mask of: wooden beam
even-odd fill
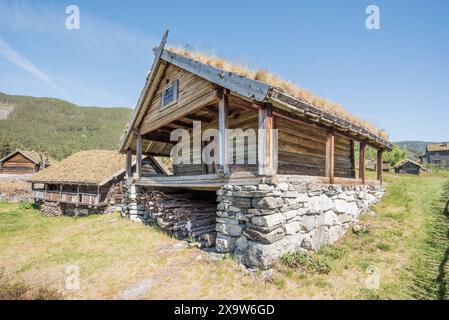
[[[80,198],[80,189],[79,191],[80,187],[81,186],[77,185],[77,199],[76,203],[77,207],[78,205],[80,201],[79,202]]]
[[[192,121],[200,121],[209,123],[213,120],[212,119],[204,116],[194,115],[189,115],[184,118]]]
[[[365,184],[365,159],[366,147],[366,143],[364,142],[360,142],[359,153],[359,178],[362,182],[362,184]]]
[[[192,129],[192,122],[188,123],[180,120],[176,120],[169,124],[169,126],[177,128],[182,127],[180,128],[188,129],[186,130]]]
[[[334,177],[335,155],[335,135],[333,131],[330,131],[327,136],[326,145],[326,177],[328,177],[329,181],[329,183],[333,184],[334,182]]]
[[[128,148],[126,155],[126,178],[128,179],[132,178],[132,151],[129,149]]]
[[[142,155],[142,138],[139,129],[136,129],[135,133],[136,135],[136,170],[137,178],[140,179],[141,175]]]
[[[219,145],[219,161],[220,167],[219,171],[225,175],[229,174],[228,159],[228,143],[226,135],[226,131],[229,127],[229,115],[228,96],[224,92],[221,96],[219,103],[219,130],[220,134]]]
[[[383,163],[383,154],[384,150],[382,149],[378,149],[377,154],[377,180],[378,180],[381,185],[382,183]]]
[[[274,174],[273,165],[273,136],[272,132],[273,126],[273,119],[272,104],[266,104],[260,107],[258,111],[259,115],[258,126],[259,130],[258,135],[258,163],[259,161],[258,171],[259,175],[269,176]]]
[[[169,135],[162,133],[150,133],[143,136],[142,136],[144,140],[148,140],[157,142],[173,144],[176,142],[170,140],[170,135]]]

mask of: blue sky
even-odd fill
[[[134,107],[153,58],[152,48],[156,46],[165,30],[170,29],[169,42],[174,45],[187,46],[213,52],[256,68],[266,68],[322,96],[342,104],[351,112],[386,130],[393,140],[423,140],[436,141],[449,140],[449,29],[449,1],[439,1],[310,1],[172,1],[168,4],[160,1],[107,1],[99,0],[77,1],[14,1],[0,0],[0,91],[11,94],[58,97],[82,105],[115,106]],[[368,30],[365,26],[365,8],[372,3],[380,8],[381,30]],[[79,31],[65,29],[66,7],[72,4],[79,6],[81,18]]]

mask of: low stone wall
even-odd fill
[[[37,201],[36,205],[40,211],[47,215],[52,216],[60,216],[64,215],[69,216],[86,216],[92,214],[102,214],[112,212],[115,210],[115,207],[106,207],[108,206],[98,207],[76,206],[71,204],[67,204],[54,202],[44,201]]]
[[[383,194],[383,189],[372,186],[351,186],[297,183],[280,183],[276,185],[263,184],[244,186],[226,185],[217,192],[218,209],[217,214],[217,236],[216,247],[219,252],[234,252],[239,261],[249,267],[266,269],[270,267],[272,262],[287,252],[296,251],[302,249],[317,250],[323,245],[333,243],[345,234],[347,230],[369,206],[379,200]]]

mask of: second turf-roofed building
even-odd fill
[[[155,50],[155,58],[135,111],[121,141],[120,152],[136,156],[136,178],[129,182],[136,188],[137,196],[131,195],[137,203],[158,188],[174,190],[193,190],[197,194],[208,195],[216,200],[216,249],[221,252],[232,252],[248,266],[269,267],[271,261],[286,252],[304,249],[318,249],[321,245],[331,243],[341,237],[362,211],[381,197],[383,152],[391,150],[392,146],[384,132],[351,115],[338,105],[315,96],[263,70],[252,71],[217,57],[178,49],[164,49],[165,38]],[[174,161],[171,176],[152,177],[142,173],[141,159],[146,155],[181,157],[184,161]],[[365,151],[367,146],[377,149],[377,180],[369,181],[365,176]],[[136,212],[141,217],[152,216],[152,206],[146,206],[147,212]],[[361,146],[359,158],[355,159],[354,144]],[[233,136],[236,130],[248,133],[239,137]],[[356,160],[360,171],[356,172]]]
[[[34,174],[29,180],[32,184],[33,198],[43,212],[53,215],[85,215],[93,213],[103,213],[120,209],[123,199],[123,182],[127,175],[133,174],[125,171],[125,157],[115,151],[101,150],[80,151],[47,169]],[[152,157],[146,157],[142,162],[143,166],[149,175],[163,175],[167,173],[161,163]],[[130,167],[135,169],[135,163]]]

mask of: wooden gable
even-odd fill
[[[33,161],[24,155],[20,152],[17,152],[12,155],[8,157],[4,158],[3,162],[1,164],[1,173],[6,174],[23,174],[32,173],[38,170],[38,165]]]
[[[175,120],[192,112],[205,105],[216,102],[216,98],[213,84],[187,71],[181,69],[169,63],[166,68],[163,76],[159,82],[154,98],[153,98],[140,126],[140,131],[143,135],[153,131]],[[175,102],[165,107],[161,105],[161,98],[163,90],[174,81],[178,82],[178,96]]]

